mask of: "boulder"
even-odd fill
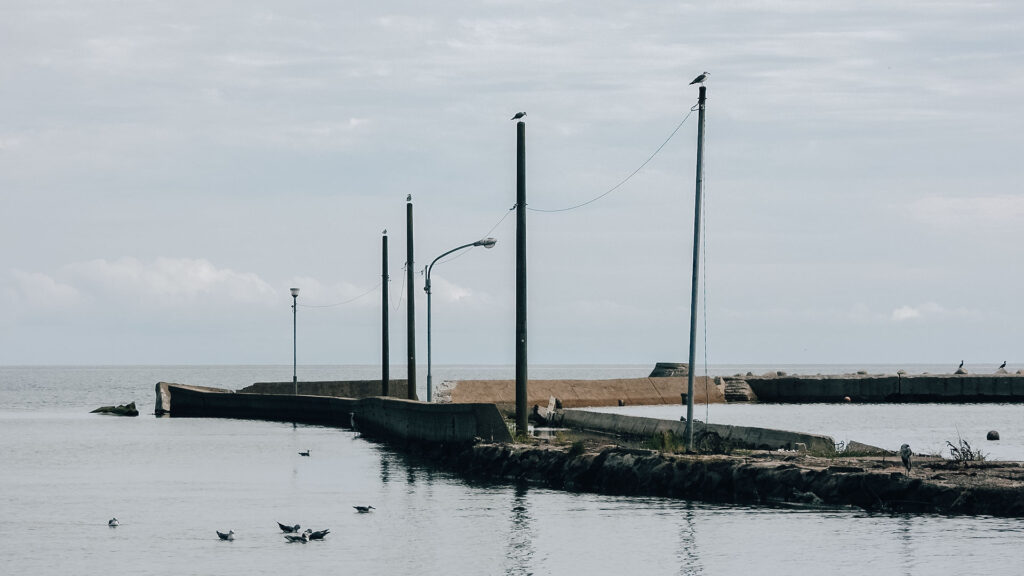
[[[138,416],[139,414],[134,401],[126,405],[110,406],[104,406],[91,411],[91,413],[111,414],[121,416]]]
[[[992,430],[987,433],[986,439],[992,441],[1001,439],[1000,438],[999,432],[995,430]]]

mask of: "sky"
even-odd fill
[[[381,357],[381,235],[389,235],[390,357],[400,370],[406,355],[405,253],[406,195],[414,204],[417,359],[426,362],[426,305],[422,269],[442,252],[490,235],[498,245],[461,251],[432,271],[432,351],[434,364],[510,364],[515,362],[515,112],[527,111],[528,350],[531,364],[650,364],[688,359],[697,129],[695,76],[708,70],[704,194],[698,358],[715,363],[951,363],[1024,363],[1024,136],[1024,5],[1010,1],[741,1],[729,2],[533,1],[435,2],[2,0],[0,9],[0,364],[292,364],[292,286],[301,288],[295,326],[299,364],[378,364]],[[598,197],[626,179],[615,191],[578,209],[554,212]]]

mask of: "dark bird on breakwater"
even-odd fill
[[[108,526],[112,528],[115,527],[119,526],[119,522],[116,517],[112,518],[108,521]]]
[[[710,73],[705,71],[694,79],[689,85],[698,84],[703,84],[706,80]]]
[[[330,529],[321,530],[310,532],[309,536],[309,540],[323,540],[326,535],[330,533]]]
[[[1001,365],[1000,364],[999,369],[1005,369],[1005,367],[1007,363],[1006,361],[1003,361]]]
[[[221,540],[232,541],[234,540],[234,534],[233,530],[229,530],[226,534],[216,530],[218,536]]]
[[[963,359],[958,367],[958,370],[962,369],[964,364],[964,363]]]
[[[913,454],[908,444],[903,444],[900,449],[899,455],[905,468],[908,475],[911,471],[912,463],[912,456]]]
[[[297,542],[308,543],[312,530],[308,529],[300,534],[284,534],[285,539],[289,542]]]
[[[368,513],[375,508],[372,506],[353,506],[354,509],[359,513]]]
[[[299,452],[299,455],[302,456],[309,457],[310,455],[310,451],[308,448],[307,450],[303,452]]]
[[[295,533],[299,531],[300,527],[301,526],[297,524],[292,526],[281,524],[283,523],[277,522],[281,530],[287,533]]]
[[[526,116],[526,112],[518,112],[510,119],[513,120],[518,120]]]

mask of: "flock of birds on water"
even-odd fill
[[[314,531],[308,528],[300,533],[301,528],[300,524],[288,525],[278,522],[278,525],[281,530],[286,541],[290,543],[297,543],[295,542],[307,543],[313,540],[323,540],[330,533],[330,529],[326,529]],[[223,532],[216,530],[219,539],[225,541],[234,541],[234,531],[230,530]],[[371,505],[357,505],[353,507],[357,513],[364,514],[369,513],[376,508]],[[109,528],[114,528],[120,525],[119,521],[115,516],[108,521]],[[300,456],[310,457],[310,450],[299,452]]]
[[[322,540],[330,533],[330,529],[319,530],[315,531],[308,528],[300,533],[301,527],[299,524],[289,525],[278,522],[278,526],[283,533],[285,540],[290,543],[300,542],[305,543],[315,540]],[[220,540],[229,541],[234,541],[235,532],[231,529],[224,533],[216,529],[216,533]],[[368,513],[375,509],[372,505],[358,505],[353,507],[357,513],[363,514]],[[108,526],[115,529],[120,523],[115,516],[108,521]]]

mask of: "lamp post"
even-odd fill
[[[425,289],[427,296],[427,344],[428,362],[427,385],[427,402],[432,402],[432,368],[431,345],[431,281],[430,277],[433,266],[442,258],[457,251],[467,248],[473,247],[482,246],[488,249],[493,248],[497,241],[493,238],[489,237],[474,242],[463,245],[448,251],[435,258],[426,269],[425,276]]]
[[[300,289],[298,288],[290,288],[293,299],[293,377],[294,395],[297,395],[297,299]]]

